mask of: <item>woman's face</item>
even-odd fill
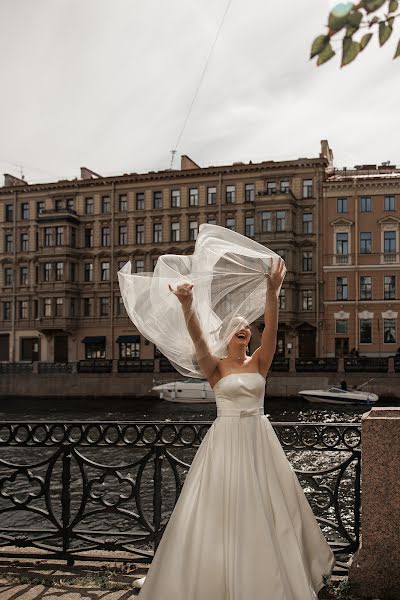
[[[240,348],[244,347],[246,348],[250,341],[252,333],[250,326],[244,318],[240,318],[234,333],[230,340],[228,344],[228,348]]]

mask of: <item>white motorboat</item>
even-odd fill
[[[183,380],[161,383],[153,385],[152,390],[159,393],[160,399],[164,399],[168,401],[182,403],[215,403],[215,399],[213,391],[208,381],[195,378],[187,378]]]
[[[368,383],[368,382],[351,390],[338,387],[332,387],[322,390],[303,390],[298,393],[311,402],[337,404],[346,404],[369,405],[374,404],[379,398],[377,394],[370,392],[364,392],[359,389]]]

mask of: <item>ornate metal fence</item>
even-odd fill
[[[150,562],[178,497],[188,470],[198,447],[212,423],[208,422],[140,422],[54,423],[0,423],[0,556],[55,558],[65,560],[70,564],[78,559]],[[317,518],[337,557],[336,573],[343,573],[348,556],[358,548],[360,527],[360,483],[361,431],[360,424],[280,423],[272,424],[302,485]]]

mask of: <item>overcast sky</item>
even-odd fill
[[[84,165],[103,175],[164,169],[170,167],[170,151],[174,148],[227,4],[227,0],[0,0],[1,123],[0,173],[20,174],[19,164],[29,182],[79,177],[79,168]],[[181,154],[187,154],[202,166],[242,161],[279,160],[318,156],[320,139],[328,138],[338,167],[389,160],[400,165],[399,106],[400,59],[391,61],[398,35],[380,50],[375,39],[357,61],[340,70],[338,56],[319,69],[309,59],[310,42],[323,31],[331,0],[232,0],[224,23],[177,152],[176,167]]]

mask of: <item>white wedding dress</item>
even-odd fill
[[[188,472],[179,497],[139,593],[140,600],[315,600],[323,584],[323,576],[331,573],[336,560],[316,520],[297,478],[263,409],[265,380],[260,373],[238,373],[225,376],[214,387],[217,409],[217,417],[203,439]]]

